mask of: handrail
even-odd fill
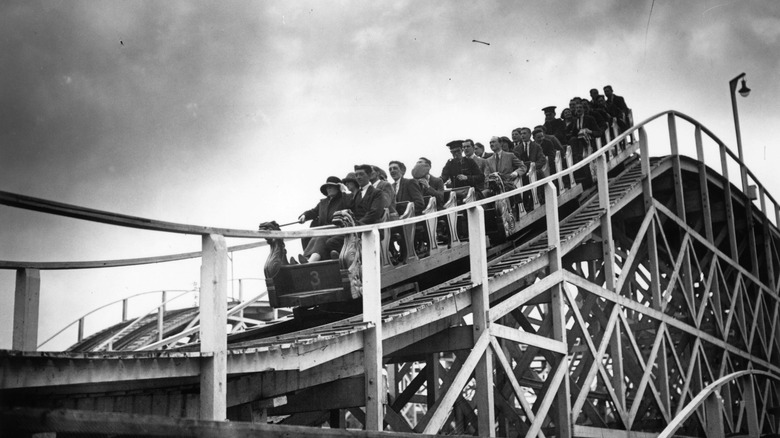
[[[668,110],[656,114],[631,127],[608,143],[573,166],[546,177],[535,182],[495,196],[476,201],[449,209],[397,221],[346,228],[314,229],[283,231],[259,231],[199,226],[154,220],[91,209],[0,191],[0,204],[104,223],[156,231],[189,234],[219,234],[225,237],[291,239],[306,237],[321,237],[363,232],[375,229],[386,229],[415,223],[466,210],[471,207],[486,204],[533,190],[561,177],[589,165],[635,132],[642,130],[647,123],[666,115],[675,115],[699,127],[709,136],[725,149],[727,155],[733,158],[739,166],[745,166],[732,151],[706,127],[691,117],[675,110]],[[764,190],[767,197],[780,207],[773,197]],[[751,177],[758,183],[757,179],[753,173],[748,171]]]
[[[712,395],[724,385],[743,377],[750,376],[751,378],[755,376],[763,376],[768,377],[780,382],[780,377],[772,373],[758,370],[743,370],[726,375],[708,385],[688,403],[656,438],[669,438],[682,426],[683,422],[693,414],[705,401],[708,397]]]
[[[139,348],[134,351],[143,351],[155,349],[158,347],[175,342],[182,338],[194,333],[200,331],[200,325],[196,325],[187,328],[181,332],[168,338],[163,339],[159,341]],[[227,316],[229,317],[243,310],[264,296],[268,296],[268,291],[266,290],[246,301],[235,306],[227,311]],[[200,317],[198,315],[193,321]]]
[[[196,292],[194,291],[188,291],[172,298],[166,300],[160,303],[153,307],[145,313],[138,317],[134,320],[128,325],[125,327],[129,327],[133,326],[149,315],[153,312],[158,310],[162,308],[172,301],[179,298],[183,296],[189,292]],[[121,332],[121,330],[112,335],[108,340],[102,342],[96,349],[97,351],[106,346],[111,346],[113,342]]]
[[[193,290],[181,290],[183,289],[171,290],[166,289],[164,290],[158,290],[142,292],[105,304],[86,313],[65,326],[60,330],[36,346],[40,348],[47,343],[75,324],[79,323],[79,321],[83,320],[90,315],[110,306],[120,303],[135,297],[149,294],[167,292],[182,292],[182,294],[176,296],[177,298],[189,292],[196,292]]]
[[[673,115],[681,118],[698,127],[723,148],[728,156],[732,157],[738,165],[744,167],[744,163],[716,136],[706,127],[688,115],[675,110],[667,110],[649,117],[625,131],[587,157],[572,166],[529,184],[504,193],[444,210],[434,212],[406,219],[389,222],[345,228],[313,229],[285,231],[259,231],[206,227],[153,220],[91,209],[0,191],[0,204],[99,222],[157,231],[190,234],[220,234],[227,237],[278,239],[291,239],[307,237],[322,237],[364,232],[376,229],[382,230],[417,223],[466,210],[474,206],[479,206],[533,190],[566,175],[571,175],[577,170],[589,165],[635,132],[643,130],[645,125],[665,115]],[[775,203],[776,209],[780,206],[758,181],[754,174],[748,171],[751,177],[760,185],[765,196]]]
[[[201,251],[169,255],[148,257],[129,259],[73,262],[40,262],[18,261],[10,261],[0,260],[0,269],[27,269],[50,270],[71,270],[133,266],[184,260],[202,257]],[[261,241],[248,244],[237,245],[227,248],[227,252],[236,252],[266,246],[269,244],[265,241]]]

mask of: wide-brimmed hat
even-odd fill
[[[330,187],[334,187],[340,190],[342,180],[339,178],[335,176],[329,176],[326,181],[326,183],[321,186],[320,190],[323,195],[327,196],[327,192],[326,188],[330,186]]]
[[[340,181],[345,185],[349,182],[351,182],[357,185],[358,184],[356,178],[356,176],[354,172],[350,172]]]

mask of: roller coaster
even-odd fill
[[[366,436],[459,435],[544,437],[775,436],[780,432],[780,228],[780,205],[742,162],[709,129],[685,114],[668,110],[644,120],[564,170],[513,191],[385,223],[356,227],[289,231],[224,229],[160,222],[0,192],[0,204],[113,225],[201,236],[202,252],[156,258],[112,261],[46,263],[2,261],[0,267],[17,271],[13,349],[0,352],[0,418],[4,429],[17,434],[47,433],[108,435],[253,436]],[[198,308],[168,309],[166,297],[148,313],[80,339],[68,352],[38,352],[37,323],[41,271],[144,264],[198,257],[202,262]],[[348,234],[354,238],[338,262],[337,287],[312,290],[293,282],[285,285],[266,275],[270,294],[228,302],[227,254],[269,245],[278,254],[284,240]],[[319,304],[316,297],[339,289],[348,292],[359,310],[337,318],[304,324],[281,306]],[[542,189],[545,201],[532,211],[512,213],[522,226],[491,242],[497,202]],[[422,226],[436,251],[389,262],[392,229],[405,229],[404,242]],[[565,184],[579,169],[588,169],[596,183],[591,188]],[[668,131],[668,140],[651,147],[647,134],[649,128]],[[265,239],[230,249],[225,237]],[[679,142],[677,123],[681,120],[691,136]],[[283,290],[296,296],[285,304],[272,294]],[[450,230],[447,240],[436,241],[438,224]],[[313,265],[286,266],[286,270],[318,269]],[[691,158],[680,153],[687,144],[694,152]],[[735,168],[739,174],[736,185],[729,179]],[[704,158],[716,156],[714,168]]]

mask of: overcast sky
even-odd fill
[[[637,121],[667,109],[677,109],[701,121],[736,150],[728,81],[744,71],[753,94],[739,101],[746,161],[773,193],[780,195],[777,173],[780,102],[780,1],[593,1],[453,2],[265,1],[221,2],[5,1],[0,4],[0,190],[153,219],[201,225],[254,229],[261,220],[292,221],[320,198],[318,188],[330,174],[342,177],[357,163],[385,164],[395,158],[412,165],[421,154],[432,159],[437,175],[449,155],[444,145],[455,138],[469,138],[486,143],[491,135],[508,135],[512,128],[540,124],[544,105],[566,106],[570,97],[610,84],[632,106]],[[198,250],[199,238],[128,230],[0,206],[0,260],[66,261],[132,258]],[[156,267],[141,274],[129,269],[42,274],[41,338],[99,304],[148,289],[188,287],[198,280],[197,263],[182,267]],[[10,347],[14,272],[0,271],[0,348]],[[255,262],[243,276],[261,276],[260,265]],[[662,136],[650,142],[660,148],[666,143]]]

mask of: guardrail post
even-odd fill
[[[763,242],[763,248],[765,265],[767,282],[772,291],[776,290],[776,285],[773,260],[770,243],[771,238],[769,217],[767,213],[766,202],[766,192],[764,186],[760,184],[759,189],[759,193],[761,209],[763,216],[762,224]]]
[[[226,383],[227,369],[227,333],[226,329],[227,317],[227,249],[224,236],[213,234],[202,236],[202,254],[200,308],[201,326],[200,330],[201,352],[210,354],[201,358],[200,391],[200,420],[225,421],[227,412],[227,387]]]
[[[726,208],[726,214],[729,236],[730,252],[731,257],[734,261],[739,262],[739,256],[736,235],[735,220],[734,215],[731,185],[728,174],[728,165],[726,147],[723,143],[719,143],[721,162],[721,172],[726,182],[724,185],[724,200]]]
[[[127,321],[128,307],[128,299],[126,298],[122,300],[122,322]]]
[[[164,315],[166,308],[165,304],[166,300],[166,291],[162,291],[161,298],[161,304],[158,309],[157,321],[158,337],[157,341],[161,341],[163,339],[164,321]]]
[[[485,333],[489,331],[489,298],[484,210],[480,205],[467,209],[469,238],[471,282],[473,286],[471,292],[473,323],[473,337],[475,342]],[[491,349],[487,348],[475,368],[476,390],[475,398],[477,403],[479,436],[488,437],[494,437],[496,427],[493,388],[493,358]]]
[[[652,300],[652,309],[663,311],[665,306],[662,297],[658,250],[658,242],[656,224],[654,220],[648,228],[646,235],[647,247],[649,259],[650,289]],[[653,201],[652,179],[649,156],[649,145],[645,129],[642,126],[639,130],[639,137],[641,156],[643,195],[645,210],[647,212],[654,210]],[[668,358],[666,348],[661,348],[656,359],[658,370],[658,388],[663,406],[662,408],[668,415],[671,406],[668,379]]]
[[[708,187],[707,168],[705,161],[701,130],[701,126],[697,124],[695,128],[695,141],[698,161],[697,165],[698,169],[699,177],[703,217],[706,236],[709,242],[714,242],[714,234],[712,222],[711,205]]]
[[[372,324],[364,332],[364,364],[366,408],[366,414],[365,431],[383,431],[383,404],[384,400],[382,330],[381,305],[381,266],[379,230],[375,229],[362,233],[361,238],[362,281],[363,293],[362,299],[363,305],[363,321]]]
[[[16,274],[12,345],[12,350],[29,351],[36,351],[37,346],[40,291],[40,271],[37,269],[17,269]]]
[[[599,205],[604,211],[601,221],[602,251],[604,263],[605,283],[605,289],[619,293],[616,289],[615,255],[615,249],[611,219],[611,205],[609,197],[609,192],[606,156],[602,155],[597,158],[597,181]],[[616,324],[610,340],[610,355],[612,356],[613,370],[612,384],[618,397],[622,407],[626,406],[626,393],[623,364],[621,326]]]
[[[550,249],[549,258],[549,268],[551,274],[562,269],[562,255],[560,251],[560,233],[557,195],[553,184],[549,181],[545,186],[545,208],[547,231],[547,244]],[[569,375],[568,370],[558,388],[555,400],[557,415],[555,422],[557,429],[556,437],[569,438],[573,436],[573,424],[571,412],[571,396]],[[552,287],[550,296],[551,298],[550,305],[553,323],[553,338],[566,344],[567,340],[565,299],[562,282]],[[568,355],[564,355],[559,360],[568,362]],[[553,364],[557,367],[561,364]]]

